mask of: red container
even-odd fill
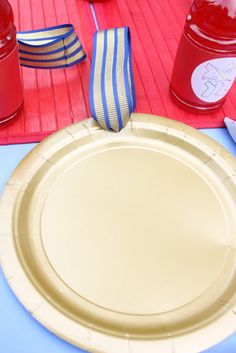
[[[175,102],[183,108],[195,112],[204,113],[208,113],[217,109],[222,106],[233,83],[236,76],[236,0],[195,0],[190,10],[190,15],[187,17],[185,27],[179,45],[172,74],[170,89],[171,95]]]
[[[14,24],[14,18],[11,6],[7,0],[0,0],[0,127],[13,121],[22,106],[23,98],[23,93],[21,80],[18,53],[18,48],[16,38],[16,30]]]

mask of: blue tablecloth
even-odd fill
[[[29,314],[18,301],[8,286],[0,269],[0,353],[62,353],[83,352],[83,351],[63,341],[48,331],[32,318]],[[16,166],[20,161],[34,146],[34,144],[27,144],[23,145],[0,146],[0,192]],[[232,154],[236,155],[236,146],[229,136],[228,132],[224,129],[202,130],[214,138],[226,147]],[[203,353],[236,353],[236,333],[223,342]]]

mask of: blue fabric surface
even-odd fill
[[[79,353],[83,351],[63,341],[48,331],[32,318],[19,302],[8,286],[0,269],[0,352],[5,353],[72,353],[76,352]],[[20,161],[34,146],[34,144],[20,145],[0,146],[0,192],[16,166]],[[236,146],[229,136],[227,129],[213,129],[209,130],[203,130],[205,133],[214,138],[227,148],[232,154],[236,155]],[[203,353],[236,353],[236,334],[230,337],[216,346]]]

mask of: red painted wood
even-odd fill
[[[151,113],[168,117],[185,123],[198,128],[217,127],[224,127],[223,119],[226,115],[236,119],[236,91],[234,86],[230,94],[224,107],[215,113],[203,115],[186,112],[174,104],[169,96],[169,83],[174,59],[180,36],[182,32],[186,16],[192,1],[186,0],[161,0],[157,1],[149,0],[111,0],[102,4],[98,3],[94,4],[99,23],[102,29],[125,25],[130,27],[132,42],[132,49],[134,61],[134,72],[138,106],[136,110],[138,112]]]
[[[85,50],[88,56],[85,62],[67,69],[46,70],[38,69],[22,68],[22,75],[24,91],[24,108],[22,112],[14,123],[5,128],[0,129],[0,144],[5,144],[35,142],[39,141],[56,130],[74,122],[83,120],[90,116],[88,100],[90,67],[92,46],[92,40],[95,29],[90,9],[89,3],[83,0],[10,0],[13,8],[17,30],[28,30],[52,26],[64,23],[73,23]]]
[[[64,23],[73,23],[88,56],[86,60],[80,64],[67,69],[47,70],[38,70],[26,68],[22,68],[22,74],[24,90],[24,108],[16,122],[9,126],[0,130],[0,144],[36,142],[42,139],[57,129],[76,121],[80,121],[90,116],[89,107],[89,81],[92,47],[92,40],[95,27],[90,9],[89,1],[80,0],[11,0],[15,16],[17,30],[27,30]],[[212,115],[196,115],[184,111],[176,106],[169,97],[169,83],[175,54],[180,36],[184,25],[185,18],[192,0],[109,0],[105,2],[98,2],[94,5],[98,20],[101,29],[122,26],[129,26],[131,30],[135,83],[137,95],[137,112],[150,113],[165,116],[199,128],[208,127],[223,127],[223,117],[228,116],[236,119],[236,88],[233,88],[227,101],[222,109]]]

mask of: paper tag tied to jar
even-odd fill
[[[236,58],[221,58],[207,61],[200,64],[193,72],[191,80],[192,88],[196,96],[203,101],[211,103],[216,102],[220,100],[225,97],[232,86],[234,82],[236,75]]]

